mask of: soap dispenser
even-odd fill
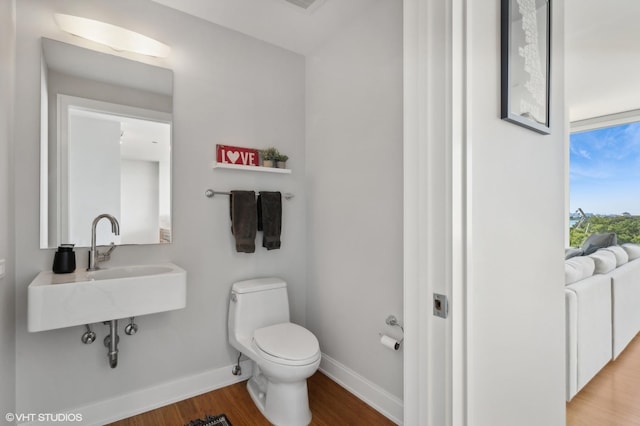
[[[61,244],[55,254],[54,259],[52,271],[57,274],[71,273],[75,271],[76,267],[76,262],[75,253],[73,250],[75,244]]]

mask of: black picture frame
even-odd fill
[[[530,129],[542,134],[550,134],[550,86],[551,54],[551,0],[501,0],[501,118],[505,120]]]

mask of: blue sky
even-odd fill
[[[640,215],[640,122],[573,134],[570,139],[570,210],[574,213],[580,206],[586,213],[607,214],[617,214],[628,212],[634,215]]]

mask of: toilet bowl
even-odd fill
[[[232,346],[252,360],[253,372],[247,386],[250,396],[263,415],[272,423],[278,426],[300,426],[307,425],[311,422],[306,379],[316,372],[322,358],[317,338],[305,328],[289,321],[289,309],[286,283],[278,278],[261,278],[234,283],[232,287],[229,308],[229,341]]]

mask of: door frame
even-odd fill
[[[467,250],[467,212],[469,208],[466,155],[466,26],[466,0],[404,0],[404,309],[405,325],[404,380],[404,425],[462,426],[467,424],[466,381],[467,364],[466,349],[466,282],[468,273]],[[433,293],[445,294],[450,302],[448,319],[433,316]]]

